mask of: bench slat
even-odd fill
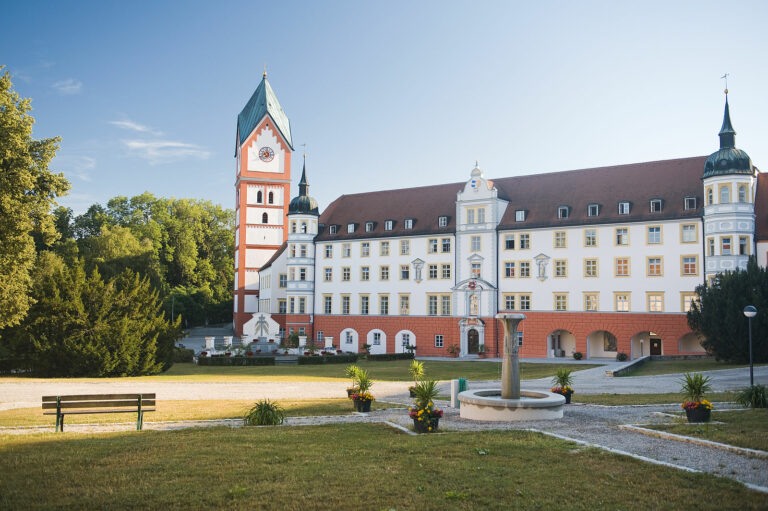
[[[125,400],[123,401],[115,400],[109,401],[93,401],[71,402],[61,402],[61,409],[93,408],[114,407],[131,407],[137,410],[138,406],[138,400]],[[42,409],[57,409],[57,403],[53,402],[54,403],[42,403]],[[157,402],[153,399],[149,400],[142,400],[142,408],[145,406],[154,406]]]
[[[155,393],[151,393],[147,394],[107,394],[84,395],[73,395],[51,396],[42,396],[42,402],[56,402],[59,397],[62,402],[67,401],[77,401],[100,400],[120,399],[118,400],[132,399],[137,400],[140,395],[142,396],[142,400],[151,399],[155,399],[156,395]]]
[[[62,415],[83,414],[88,414],[111,413],[137,413],[137,410],[129,410],[121,409],[119,410],[107,410],[85,411],[62,411]],[[142,408],[142,412],[153,412],[157,410],[153,408],[145,409]],[[56,411],[52,412],[43,412],[43,415],[56,415]]]

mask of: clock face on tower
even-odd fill
[[[260,149],[258,153],[259,155],[260,160],[261,160],[265,162],[269,162],[273,160],[274,156],[274,150],[269,147],[265,146]]]

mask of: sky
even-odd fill
[[[204,199],[233,209],[236,118],[259,83],[266,63],[269,81],[290,121],[295,148],[292,193],[296,196],[302,153],[306,152],[310,192],[324,208],[341,194],[465,181],[476,161],[490,178],[705,155],[716,151],[724,104],[722,75],[728,73],[729,99],[737,146],[747,151],[756,166],[768,169],[768,65],[768,2],[593,2],[431,1],[409,2],[141,1],[137,2],[5,0],[0,38],[0,62],[11,74],[17,93],[32,100],[36,138],[59,136],[63,139],[51,169],[64,173],[73,186],[58,202],[82,214],[91,204],[150,191],[155,196]]]

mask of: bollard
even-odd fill
[[[458,399],[458,392],[459,384],[457,379],[451,379],[451,395],[450,406],[453,408],[458,408],[459,404]]]

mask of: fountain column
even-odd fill
[[[520,399],[520,379],[517,335],[517,327],[520,321],[525,319],[525,314],[505,313],[496,314],[496,319],[500,320],[504,330],[504,339],[502,360],[501,393],[501,399]]]

